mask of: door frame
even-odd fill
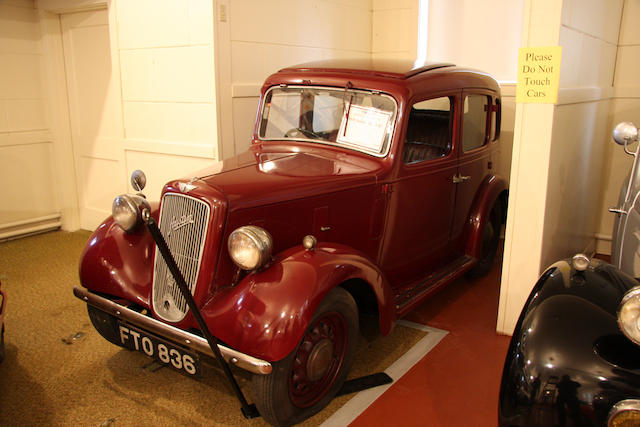
[[[54,179],[54,186],[57,190],[56,198],[60,207],[62,230],[73,231],[80,228],[80,204],[78,192],[78,176],[76,168],[71,128],[70,110],[60,14],[106,9],[109,17],[109,28],[112,53],[118,51],[114,25],[116,21],[116,12],[111,0],[40,0],[37,4],[42,38],[44,79],[43,83],[47,97],[48,116],[53,137]],[[119,69],[119,55],[112,55],[112,68]]]

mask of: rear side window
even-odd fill
[[[450,153],[452,136],[452,120],[453,100],[449,97],[441,97],[418,102],[412,106],[410,113],[403,153],[404,164],[411,164],[444,157]]]
[[[483,95],[467,95],[464,101],[463,120],[462,143],[463,151],[467,152],[482,146],[488,141],[487,134],[488,114],[490,110],[490,97]]]

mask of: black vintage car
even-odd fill
[[[640,425],[640,399],[640,378],[640,347],[635,343],[640,342],[640,289],[636,280],[607,263],[599,260],[590,260],[583,255],[578,255],[571,260],[557,262],[545,271],[535,286],[525,305],[515,329],[506,360],[502,380],[499,404],[499,426],[573,426]],[[624,419],[631,424],[618,424]]]
[[[640,180],[639,149],[630,152],[629,146],[638,140],[638,128],[631,123],[623,122],[613,131],[613,137],[634,159],[628,178],[622,187],[618,207],[610,209],[616,216],[612,245],[612,265],[598,260],[589,260],[585,255],[576,255],[570,260],[558,262],[547,269],[536,284],[526,303],[516,326],[505,362],[499,400],[499,426],[640,426],[640,282],[636,279],[639,275],[640,197]]]

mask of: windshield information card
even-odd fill
[[[359,148],[378,153],[381,151],[386,135],[387,127],[392,114],[393,113],[375,108],[355,105],[351,105],[345,109],[342,119],[337,138],[337,142],[354,146]]]

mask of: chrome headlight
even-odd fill
[[[633,288],[626,293],[622,299],[618,311],[618,324],[623,333],[633,342],[640,345],[640,286]]]
[[[146,199],[138,195],[124,194],[116,197],[112,205],[112,215],[116,223],[126,232],[132,232],[142,221],[142,212],[144,208],[150,210],[150,207]]]
[[[610,411],[607,426],[610,427],[616,427],[637,426],[640,422],[640,400],[628,399],[618,402]]]
[[[272,250],[272,239],[270,234],[265,230],[256,226],[244,226],[238,228],[231,233],[228,240],[228,251],[234,263],[240,268],[244,270],[255,270],[263,266],[270,259]]]

